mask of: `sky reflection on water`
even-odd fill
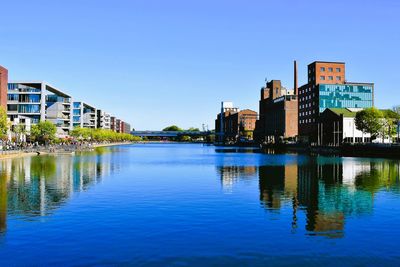
[[[121,264],[144,265],[244,265],[328,264],[333,257],[344,265],[399,263],[399,258],[395,249],[400,232],[397,227],[400,199],[400,161],[384,159],[326,157],[312,157],[294,154],[260,154],[255,149],[224,148],[196,145],[164,145],[139,145],[104,148],[74,156],[39,156],[5,160],[0,162],[0,263],[18,265],[37,263],[44,265],[106,265]],[[10,252],[17,250],[29,251],[18,257]]]

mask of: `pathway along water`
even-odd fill
[[[138,144],[101,148],[88,152],[73,155],[24,157],[0,161],[0,266],[53,265],[122,265],[145,266],[186,265],[195,266],[216,265],[220,266],[311,265],[399,265],[398,242],[400,235],[398,220],[400,213],[399,160],[361,158],[317,157],[293,154],[270,155],[257,153],[254,149],[224,148],[194,144]]]

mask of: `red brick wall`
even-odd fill
[[[2,106],[6,111],[7,107],[7,99],[8,81],[8,70],[0,66],[0,106]]]

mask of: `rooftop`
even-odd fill
[[[339,64],[345,64],[345,62],[341,62],[327,61],[315,61],[307,65],[309,66],[316,63],[324,63]]]
[[[334,113],[340,116],[341,115],[343,115],[343,117],[355,117],[357,112],[357,111],[346,108],[327,108],[327,110],[329,110]]]

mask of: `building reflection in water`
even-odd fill
[[[48,215],[68,200],[74,193],[86,190],[110,174],[119,167],[112,163],[112,153],[107,153],[108,149],[98,149],[94,152],[89,152],[74,156],[67,155],[53,156],[40,156],[28,157],[4,160],[0,161],[0,231],[4,232],[6,229],[6,223],[7,215],[13,215],[18,216],[22,219]]]
[[[344,234],[346,217],[364,216],[373,212],[373,203],[374,195],[380,190],[388,190],[399,195],[400,191],[399,175],[400,171],[400,162],[393,160],[380,160],[352,159],[329,157],[309,158],[308,162],[286,162],[281,165],[277,164],[260,166],[221,166],[217,167],[224,190],[231,192],[233,184],[240,180],[252,179],[258,174],[259,180],[260,200],[264,208],[272,213],[288,207],[292,210],[292,217],[290,229],[295,232],[299,226],[305,224],[305,230],[311,235],[319,235],[334,238],[341,238]],[[300,222],[298,218],[303,218],[299,213],[305,213],[306,222]]]
[[[257,174],[257,170],[258,170],[257,166],[219,166],[218,165],[217,170],[221,178],[221,180],[222,186],[225,192],[232,192],[232,188],[235,183],[240,179],[244,180],[253,178]]]
[[[348,159],[319,157],[313,158],[306,164],[279,166],[259,166],[260,199],[268,210],[280,209],[283,203],[291,205],[293,212],[292,229],[297,228],[297,213],[304,210],[306,214],[306,229],[310,234],[323,235],[330,237],[342,237],[344,233],[345,220],[346,216],[360,216],[371,213],[373,209],[373,198],[375,193],[383,188],[399,192],[399,183],[400,165],[398,161],[383,160],[378,161],[352,160]]]

